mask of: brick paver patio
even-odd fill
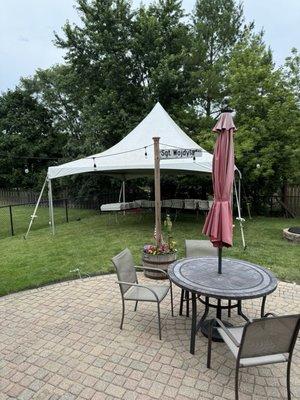
[[[215,343],[213,347],[212,370],[206,370],[206,351],[207,339],[198,333],[195,356],[189,355],[189,341],[190,319],[178,316],[179,289],[175,289],[175,318],[171,317],[168,299],[162,303],[163,341],[158,340],[155,304],[139,304],[137,313],[133,311],[134,303],[128,303],[123,332],[119,330],[121,311],[121,299],[114,274],[54,285],[38,290],[32,290],[0,298],[0,400],[9,399],[71,400],[76,399],[88,400],[111,399],[160,399],[164,400],[205,399],[234,399],[234,360],[223,343]],[[280,399],[286,397],[285,375],[286,365],[279,364],[256,368],[242,369],[240,384],[240,400]],[[266,309],[281,314],[300,312],[300,286],[281,282],[277,291],[269,296]],[[292,390],[295,399],[300,397],[300,344],[298,340],[294,354],[292,372]],[[249,301],[244,303],[247,314],[258,317],[259,301]],[[242,319],[234,317],[234,323],[240,323]],[[199,312],[204,307],[199,304]]]

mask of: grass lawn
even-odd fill
[[[54,237],[49,234],[49,228],[45,228],[33,230],[26,241],[20,236],[10,237],[0,240],[1,259],[0,264],[0,295],[28,288],[36,287],[49,283],[75,277],[70,271],[78,267],[82,272],[91,274],[112,272],[113,268],[110,261],[111,257],[127,246],[133,253],[137,263],[140,263],[141,249],[144,244],[152,241],[153,229],[153,215],[145,215],[141,221],[138,216],[132,215],[120,216],[117,224],[112,217],[109,221],[108,216],[90,214],[92,216],[65,224],[57,225],[57,233]],[[282,239],[282,228],[294,225],[300,225],[300,219],[289,220],[281,218],[264,218],[260,217],[252,220],[247,220],[245,224],[245,234],[248,247],[244,252],[242,249],[239,228],[235,226],[234,248],[224,250],[224,256],[244,259],[259,264],[272,270],[279,279],[300,283],[300,270],[299,266],[300,252],[300,246],[288,242]],[[184,256],[184,239],[193,238],[205,238],[201,233],[203,223],[203,219],[196,220],[193,215],[180,215],[179,219],[173,224],[174,237],[178,244],[179,257]]]
[[[22,235],[27,231],[30,220],[30,218],[34,211],[34,205],[29,205],[27,206],[12,206],[12,211],[13,227],[15,235]],[[0,240],[11,235],[11,229],[9,209],[8,207],[2,207],[0,210]],[[49,219],[49,214],[48,207],[40,207],[38,210],[38,217],[36,218],[32,227],[32,230],[48,227]],[[76,220],[78,218],[84,218],[91,215],[96,213],[94,211],[82,209],[74,209],[70,208],[68,211],[70,221]],[[60,224],[66,222],[66,215],[64,207],[55,207],[55,220],[56,224]]]

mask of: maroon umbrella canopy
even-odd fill
[[[232,214],[231,197],[234,175],[234,155],[233,134],[236,129],[230,112],[225,112],[220,115],[219,119],[212,131],[218,132],[218,137],[214,148],[212,177],[213,181],[214,199],[213,204],[207,216],[203,229],[203,233],[210,237],[212,244],[216,247],[222,248],[223,246],[228,247],[232,246],[232,231],[233,227]]]

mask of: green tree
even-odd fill
[[[297,100],[299,107],[300,105],[300,55],[297,49],[293,48],[290,56],[286,58],[286,60],[283,71],[288,85],[290,87],[294,94]]]
[[[232,107],[236,110],[236,122],[238,129],[235,135],[235,149],[237,165],[241,170],[248,189],[254,197],[261,195],[270,195],[277,191],[289,180],[293,179],[295,169],[293,151],[295,144],[299,142],[297,123],[299,111],[292,92],[287,87],[281,71],[275,69],[270,49],[266,48],[263,39],[263,34],[254,34],[249,30],[235,47],[230,59],[228,76]]]
[[[70,71],[67,84],[75,88],[75,95],[67,95],[77,106],[79,117],[75,115],[75,120],[80,122],[81,135],[80,137],[82,153],[100,151],[116,143],[152,108],[156,101],[160,101],[172,115],[192,126],[192,119],[187,116],[194,113],[188,105],[188,97],[190,86],[189,72],[186,67],[190,53],[190,39],[189,28],[185,21],[181,1],[177,0],[162,0],[147,7],[141,7],[136,11],[132,11],[130,3],[124,0],[78,0],[78,9],[83,23],[79,26],[71,26],[68,22],[63,28],[63,38],[56,34],[56,45],[66,50],[67,67]],[[59,97],[58,105],[62,101]],[[71,87],[70,93],[74,92]]]
[[[38,69],[32,78],[22,78],[21,81],[20,88],[31,94],[32,96],[37,98],[38,102],[44,106],[55,118],[56,127],[62,132],[69,136],[80,137],[81,126],[80,121],[80,114],[78,110],[78,105],[81,100],[81,98],[78,92],[78,85],[74,85],[75,79],[70,66],[62,64],[44,70]]]
[[[63,33],[55,35],[55,44],[66,51],[64,64],[37,71],[33,78],[23,79],[18,89],[4,94],[0,99],[0,151],[8,155],[1,160],[2,172],[0,186],[34,186],[41,171],[45,172],[48,164],[54,161],[34,159],[64,156],[65,161],[104,150],[117,142],[144,117],[158,100],[187,133],[208,150],[212,151],[215,139],[211,131],[225,96],[229,96],[232,107],[236,109],[236,122],[239,129],[235,135],[237,165],[242,170],[247,187],[253,195],[271,194],[287,182],[299,179],[300,79],[300,56],[294,48],[283,69],[276,69],[272,60],[272,54],[263,41],[263,34],[253,34],[253,24],[244,27],[243,6],[233,0],[197,0],[192,19],[188,19],[183,10],[181,0],[160,0],[133,10],[128,0],[76,0],[81,21],[79,25],[64,24]],[[87,176],[70,177],[75,192],[82,186],[84,193],[95,193],[100,186],[110,187],[115,184],[95,173]],[[179,183],[190,193],[194,193],[194,186],[189,178]],[[33,173],[23,175],[26,167]]]
[[[47,166],[55,163],[56,159],[61,156],[61,149],[64,143],[63,138],[53,127],[53,122],[51,114],[35,99],[26,92],[18,90],[5,92],[0,98],[0,155],[1,153],[0,168],[1,172],[0,179],[0,187],[13,187],[36,188],[40,187],[41,180],[45,179]]]
[[[243,9],[241,4],[236,4],[235,0],[197,0],[193,17],[193,38],[192,63],[191,67],[192,73],[192,97],[194,106],[207,116],[209,116],[220,108],[220,104],[227,93],[226,77],[227,65],[230,58],[230,54],[232,49],[242,32],[243,16]]]
[[[65,145],[63,151],[66,160],[83,155],[81,149],[82,143],[81,139],[82,125],[82,120],[80,110],[80,106],[81,98],[79,89],[70,66],[64,65],[57,65],[45,70],[38,69],[32,78],[25,78],[21,79],[20,89],[26,91],[33,97],[37,99],[38,103],[44,107],[52,117],[53,125],[58,132],[65,137]]]
[[[131,54],[133,14],[130,7],[130,3],[124,0],[78,0],[78,9],[82,22],[80,26],[72,25],[67,22],[63,28],[63,37],[56,34],[56,45],[66,50],[65,60],[72,70],[72,76],[74,84],[80,97],[78,104],[82,126],[82,150],[87,153],[107,148],[116,143],[132,125],[139,108],[140,89],[136,82],[136,73]]]
[[[180,105],[181,109],[186,107],[188,100],[189,86],[190,82],[187,67],[190,55],[191,38],[188,26],[184,20],[185,14],[180,0],[160,0],[156,3],[149,4],[149,7],[142,6],[137,12],[134,24],[133,44],[132,53],[134,63],[137,67],[139,80],[138,82],[143,89],[142,94],[149,108],[158,100],[170,112],[176,113]]]
[[[286,58],[286,61],[284,66],[283,71],[287,86],[292,92],[294,94],[298,107],[298,113],[294,116],[294,120],[295,128],[297,133],[296,138],[295,145],[293,146],[292,161],[293,166],[294,166],[292,175],[290,181],[294,183],[300,183],[300,134],[299,136],[300,128],[300,55],[297,49],[293,48],[290,56]]]

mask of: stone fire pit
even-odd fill
[[[300,227],[289,227],[291,228],[287,228],[283,229],[283,237],[288,240],[296,243],[300,244]]]

